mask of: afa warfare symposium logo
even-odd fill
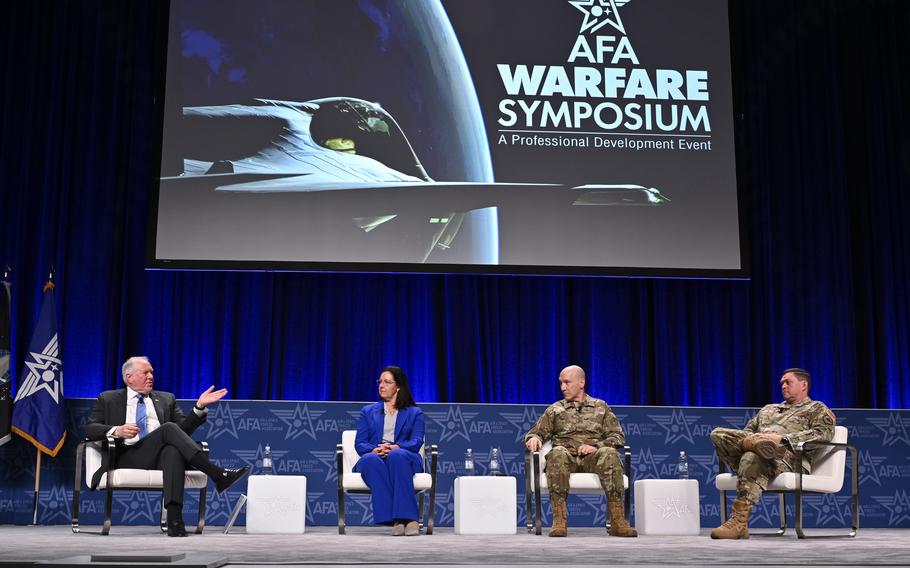
[[[712,131],[709,109],[711,85],[706,63],[699,60],[696,68],[673,69],[668,65],[649,65],[639,59],[620,12],[627,11],[631,0],[567,0],[566,8],[575,8],[582,16],[577,36],[570,48],[564,64],[498,63],[497,69],[505,94],[498,104],[500,132],[545,132],[566,134],[577,133],[627,135],[677,135],[710,138]],[[646,0],[635,2],[638,42],[651,40],[654,45],[679,45],[673,38],[649,36],[650,31],[641,25],[645,18],[654,17],[654,7]],[[507,143],[506,134],[500,134],[499,143]]]
[[[584,14],[584,19],[579,33],[588,33],[593,34],[608,24],[624,35],[625,31],[619,13],[619,8],[623,6],[631,0],[569,0],[569,3]]]

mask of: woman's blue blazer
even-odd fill
[[[380,401],[363,407],[357,422],[357,432],[355,440],[355,449],[360,456],[370,452],[381,443],[384,429],[384,403]],[[420,449],[424,442],[425,417],[421,409],[415,405],[398,411],[395,427],[394,443],[403,449],[418,454]]]

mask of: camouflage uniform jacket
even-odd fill
[[[800,442],[817,441],[830,441],[833,437],[836,419],[834,414],[824,403],[809,398],[797,404],[782,403],[765,405],[746,425],[745,430],[757,433],[770,433],[782,436],[782,442],[793,450]],[[812,452],[808,451],[802,465],[809,471]]]
[[[554,446],[563,446],[576,456],[579,445],[587,444],[597,448],[620,446],[625,444],[625,437],[618,420],[605,401],[586,395],[583,402],[577,403],[561,400],[551,405],[526,435],[525,442],[534,437],[538,438],[542,443],[551,440]]]

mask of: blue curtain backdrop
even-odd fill
[[[227,386],[235,399],[373,400],[375,375],[384,364],[399,364],[409,372],[419,401],[543,403],[559,398],[555,375],[564,364],[579,363],[589,371],[591,393],[617,404],[760,405],[778,397],[777,378],[784,367],[803,366],[814,372],[813,395],[836,407],[905,408],[910,406],[910,134],[908,56],[910,52],[910,4],[903,0],[780,0],[731,2],[737,85],[741,99],[744,162],[740,164],[753,277],[750,281],[721,281],[487,276],[157,272],[143,270],[150,182],[157,169],[157,128],[152,101],[162,82],[167,3],[157,0],[35,0],[6,2],[0,28],[0,260],[13,267],[13,375],[17,377],[40,302],[40,284],[55,266],[67,396],[90,396],[119,384],[118,367],[125,355],[148,354],[156,366],[159,387],[190,398],[211,384]]]

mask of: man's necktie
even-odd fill
[[[137,393],[136,396],[137,400],[136,415],[136,423],[139,429],[138,436],[140,440],[146,436],[147,432],[147,411],[144,402],[144,395],[141,393]]]

